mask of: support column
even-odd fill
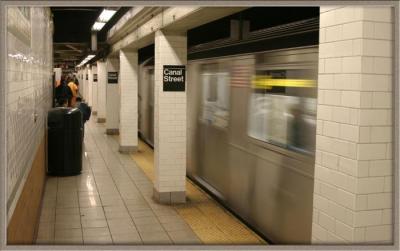
[[[98,82],[98,99],[97,118],[97,122],[100,123],[104,123],[106,120],[106,97],[107,79],[107,75],[106,62],[104,61],[99,61],[97,62]]]
[[[316,154],[313,212],[312,243],[350,244],[359,243],[368,244],[393,243],[393,193],[392,133],[393,129],[392,112],[392,73],[393,24],[392,9],[388,7],[352,7],[333,6],[320,8],[320,33]]]
[[[166,65],[187,65],[187,39],[186,34],[174,34],[159,30],[155,34],[155,98],[155,110],[154,114],[155,128],[155,161],[154,198],[161,203],[185,203],[186,156],[186,91],[178,92],[171,92],[163,91],[163,67]]]
[[[82,95],[86,102],[88,101],[88,95],[87,91],[88,87],[88,69],[86,65],[84,68],[83,80],[82,91]]]
[[[92,113],[93,115],[97,115],[98,105],[98,78],[97,67],[95,63],[93,66],[92,64]]]
[[[121,50],[120,53],[120,102],[120,123],[119,127],[120,131],[119,144],[119,151],[126,153],[137,151],[138,141],[138,55],[137,51],[129,51]]]
[[[107,58],[106,66],[107,70],[107,74],[106,101],[107,99],[106,106],[106,134],[112,135],[115,134],[119,134],[119,115],[120,105],[119,82],[119,59],[114,57],[110,57],[112,58]]]
[[[93,78],[92,69],[90,65],[87,65],[88,69],[88,80],[87,84],[88,88],[87,91],[88,89],[88,99],[87,101],[88,105],[92,107],[93,105],[92,94],[93,86],[92,88],[93,82]]]

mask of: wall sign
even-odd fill
[[[97,78],[98,75],[97,74],[93,74],[93,82],[97,82],[98,80],[98,76]]]
[[[183,65],[164,65],[163,68],[163,91],[168,92],[184,92],[185,90],[185,66]]]
[[[86,74],[86,80],[88,80],[88,74]]]
[[[108,72],[107,76],[108,78],[108,84],[118,84],[118,72]]]

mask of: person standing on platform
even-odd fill
[[[62,100],[67,100],[69,101],[72,95],[71,89],[67,86],[65,76],[63,75],[59,84],[56,88],[55,91],[55,97],[58,104],[62,103]]]
[[[72,95],[70,99],[69,100],[69,106],[71,107],[75,107],[76,101],[76,99],[78,95],[78,91],[79,89],[77,84],[75,83],[73,78],[72,77],[68,79],[68,86],[70,89],[72,93]]]

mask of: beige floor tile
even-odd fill
[[[172,244],[172,242],[166,232],[165,232],[159,231],[161,232],[144,232],[140,233],[141,239],[142,237],[143,244]]]
[[[106,220],[104,219],[83,219],[81,220],[82,228],[94,228],[107,227],[108,225]]]
[[[72,238],[57,238],[54,240],[54,244],[59,245],[81,245],[83,244],[83,240],[82,237],[74,237]]]
[[[131,225],[121,225],[119,226],[109,225],[109,229],[112,235],[126,234],[130,233],[129,234],[139,233],[138,232],[135,226]]]
[[[178,230],[174,231],[169,231],[167,232],[174,244],[182,244],[193,245],[202,244],[201,240],[198,238],[196,234],[191,231],[183,230]]]
[[[91,207],[102,206],[101,201],[99,196],[89,196],[85,197],[79,197],[79,206],[82,207]]]
[[[162,224],[167,223],[187,223],[181,218],[183,217],[177,216],[159,216],[158,219]]]
[[[165,231],[163,227],[162,228],[161,224],[148,224],[146,225],[136,225],[137,230],[138,228],[139,233],[146,232],[156,232]]]
[[[78,220],[72,221],[66,221],[56,222],[55,225],[55,229],[80,229],[81,227],[81,223],[79,218]]]
[[[102,207],[86,207],[84,208],[80,208],[80,210],[81,218],[86,220],[87,219],[105,219],[105,217],[104,212]]]
[[[104,211],[107,215],[107,213],[115,213],[124,212],[128,212],[127,208],[125,206],[121,205],[116,205],[118,206],[104,206],[103,209],[104,207]]]
[[[97,228],[84,228],[83,230],[83,234],[84,240],[87,237],[103,236],[107,236],[110,235],[110,231],[109,231],[108,227],[101,227]]]
[[[142,244],[142,241],[140,237],[139,233],[135,232],[135,233],[126,234],[122,233],[123,234],[118,234],[112,235],[113,243],[119,245],[117,244],[124,245],[135,245]]]
[[[56,211],[56,215],[78,215],[80,214],[79,207],[75,207],[73,208],[57,208]]]
[[[113,239],[112,241],[111,235],[105,235],[103,236],[93,236],[85,237],[84,235],[83,241],[84,245],[109,245],[113,244]]]
[[[78,228],[80,229],[55,229],[55,239],[75,238],[82,238],[82,229]]]
[[[81,216],[80,218],[79,212],[78,214],[70,214],[66,215],[62,214],[57,214],[56,217],[56,223],[68,222],[79,221],[80,221]]]
[[[105,215],[107,219],[111,219],[124,218],[129,218],[130,216],[128,212],[129,211],[119,211],[115,212],[106,212]]]
[[[173,231],[182,230],[191,231],[191,229],[189,225],[187,223],[183,222],[169,222],[167,223],[162,223],[162,227],[167,231]]]
[[[79,207],[78,200],[74,201],[70,200],[72,201],[57,201],[56,208],[66,208]]]
[[[160,223],[156,217],[152,216],[148,217],[146,217],[134,218],[133,220],[136,226],[143,225],[159,225]]]

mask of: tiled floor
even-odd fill
[[[106,136],[104,125],[93,123],[93,119],[86,124],[83,169],[81,175],[68,177],[49,177],[47,181],[43,201],[37,240],[37,244],[132,244],[265,244],[260,238],[222,208],[202,191],[190,182],[187,183],[187,193],[188,203],[181,205],[171,206],[158,204],[152,200],[152,150],[140,142],[139,151],[134,156],[119,154],[118,149],[118,144],[115,137]]]

